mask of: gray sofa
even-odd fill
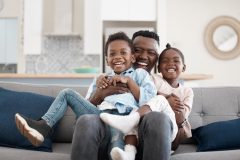
[[[210,123],[218,121],[234,119],[239,118],[240,114],[240,87],[217,87],[213,88],[194,88],[194,93],[195,95],[194,100],[193,109],[190,115],[190,121],[192,128],[196,128]],[[70,108],[60,122],[59,126],[54,137],[53,144],[53,152],[44,152],[27,150],[4,147],[0,147],[0,160],[33,160],[31,159],[40,160],[66,160],[70,159],[71,145],[71,141],[74,128],[75,121],[75,117]],[[196,146],[195,142],[190,139],[182,144],[180,146],[173,154],[171,157],[172,160],[201,160],[205,159],[210,160],[224,160],[228,159],[235,160],[240,160],[240,150],[215,151],[201,152],[196,152]],[[37,93],[52,96],[56,96],[61,89],[65,88],[72,88],[85,95],[87,88],[86,86],[68,86],[48,85],[44,85],[22,84],[16,83],[0,82],[0,87],[12,90],[19,91],[25,91]]]

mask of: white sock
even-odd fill
[[[120,149],[121,148],[115,147],[113,148],[110,153],[112,160],[135,160],[135,156],[137,151],[135,146],[131,145],[125,145],[124,150]]]
[[[102,113],[100,114],[100,118],[106,123],[115,128],[119,130],[125,134],[132,130],[139,122],[140,118],[140,116],[138,112],[135,112],[129,115],[123,116],[119,115],[115,115],[107,113]]]

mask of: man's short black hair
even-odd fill
[[[109,44],[114,41],[117,40],[122,40],[127,42],[130,48],[132,53],[133,53],[133,45],[131,39],[123,32],[119,32],[109,35],[107,42],[106,42],[104,51],[106,56],[107,56],[107,52]]]
[[[156,40],[159,46],[160,44],[160,42],[158,34],[152,31],[146,30],[142,30],[135,32],[132,37],[132,42],[136,37],[141,36],[149,38],[152,38]]]

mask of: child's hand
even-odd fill
[[[179,99],[180,98],[175,95],[175,94],[171,94],[167,99],[169,103],[173,110],[174,111],[178,113],[178,112],[182,112],[184,110],[184,106],[183,102]]]
[[[107,76],[103,74],[101,75],[97,78],[96,83],[97,88],[98,88],[102,89],[107,87],[108,85],[109,87],[109,80]]]
[[[172,109],[175,113],[176,122],[178,123],[182,123],[185,119],[184,112],[184,106],[183,102],[180,101],[179,97],[175,96],[177,95],[171,94],[167,99],[169,103],[172,108]]]
[[[129,77],[125,76],[116,75],[112,77],[111,77],[109,81],[109,83],[113,85],[113,86],[117,86],[117,83],[121,83],[126,84],[128,83]]]

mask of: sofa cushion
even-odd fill
[[[0,89],[0,131],[1,129],[0,136],[0,144],[1,146],[5,146],[19,148],[23,148],[32,150],[51,151],[52,151],[52,145],[51,138],[46,138],[44,142],[40,147],[36,147],[32,146],[30,142],[26,139],[20,133],[17,129],[15,122],[15,113],[19,113],[33,119],[38,119],[46,112],[53,101],[55,99],[52,97],[46,96],[29,92],[21,92],[13,91],[1,88]]]
[[[212,123],[205,126],[202,126],[197,128],[192,131],[193,135],[193,137],[197,142],[197,151],[212,151],[217,150],[236,149],[240,149],[240,137],[239,139],[240,131],[240,119],[233,119],[235,120],[221,121]]]

